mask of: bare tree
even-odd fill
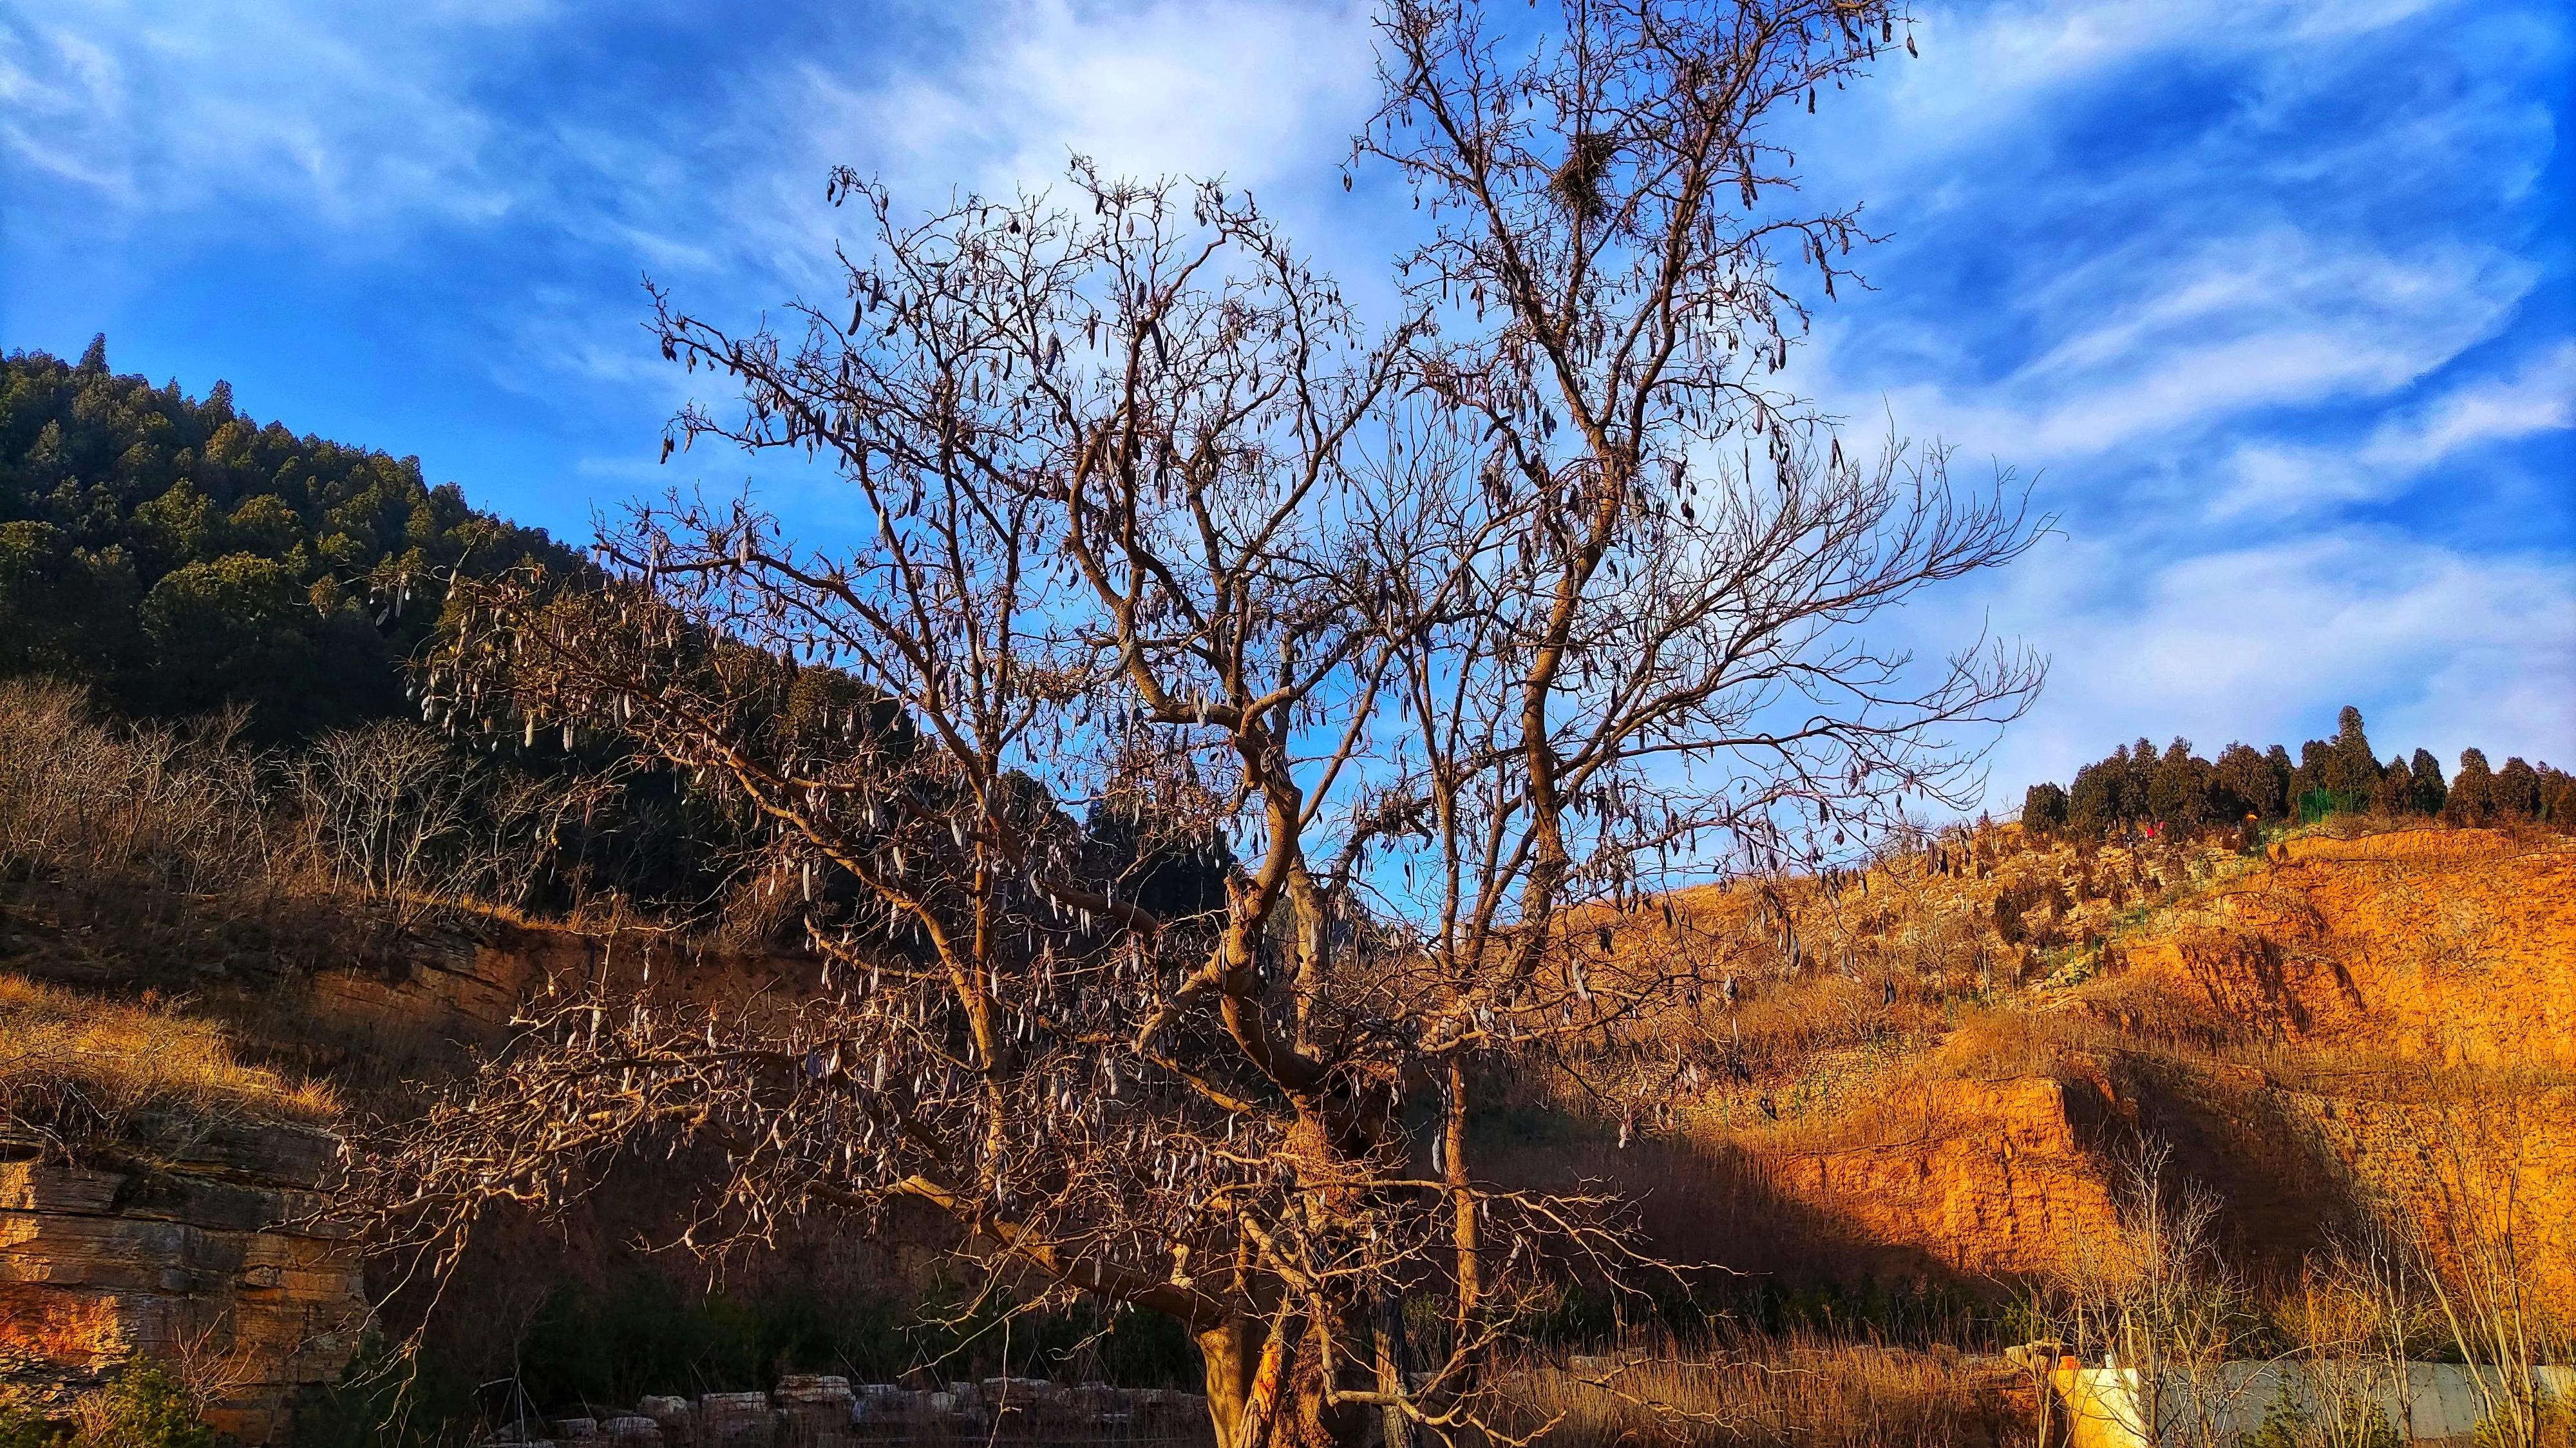
[[[2112,1233],[2079,1232],[2059,1282],[2066,1337],[2077,1351],[2124,1375],[2128,1399],[2094,1397],[2075,1413],[2135,1412],[2130,1428],[2150,1443],[2176,1443],[2211,1448],[2234,1442],[2239,1397],[2252,1378],[2229,1371],[2230,1356],[2239,1355],[2247,1319],[2242,1292],[2217,1255],[2214,1231],[2220,1204],[2207,1189],[2172,1172],[2170,1147],[2149,1141],[2127,1165],[2118,1191],[2118,1224]]]
[[[790,1214],[929,1203],[1021,1282],[1170,1313],[1196,1336],[1220,1445],[1497,1435],[1484,1368],[1552,1273],[1645,1267],[1607,1195],[1527,1191],[1476,1170],[1479,1067],[1509,1057],[1552,1061],[1609,1093],[1650,1085],[1597,1064],[1634,1020],[1712,985],[1692,958],[1610,959],[1610,936],[1673,876],[1816,860],[1972,778],[1974,730],[2013,716],[2039,683],[2034,660],[1989,649],[1923,669],[1853,630],[1924,587],[2015,558],[2032,534],[2013,498],[1953,491],[1936,452],[1854,460],[1825,422],[1754,382],[1787,344],[1776,243],[1794,234],[1829,281],[1851,220],[1750,221],[1764,112],[1856,71],[1893,32],[1883,6],[1645,4],[1573,5],[1504,72],[1473,11],[1396,6],[1382,26],[1390,102],[1361,149],[1394,160],[1440,215],[1403,318],[1372,335],[1241,193],[1072,176],[1075,205],[970,198],[916,221],[846,170],[831,187],[870,221],[841,306],[800,308],[802,336],[732,335],[656,299],[665,354],[741,385],[741,413],[683,412],[672,436],[828,457],[873,535],[843,550],[800,548],[752,510],[673,499],[603,542],[606,586],[566,595],[530,575],[457,588],[427,690],[434,719],[490,733],[611,731],[768,824],[771,880],[795,893],[826,980],[811,998],[709,1014],[636,997],[566,1002],[368,1171],[402,1230],[450,1246],[490,1200],[560,1201],[604,1157],[650,1138],[692,1139],[724,1159],[724,1191],[696,1240],[760,1233]],[[1434,1340],[1407,1343],[1402,1302],[1441,1299]]]
[[[111,924],[118,929],[193,931],[219,920],[262,914],[274,906],[282,884],[281,838],[262,791],[270,760],[241,746],[242,714],[237,711],[196,720],[185,728],[115,725],[93,717],[86,694],[79,688],[30,680],[0,683],[0,877],[52,881],[89,925]]]
[[[393,720],[323,735],[294,774],[303,809],[303,825],[314,859],[338,882],[386,900],[407,920],[442,902],[470,898],[510,907],[524,905],[560,852],[564,828],[575,816],[611,798],[622,788],[623,768],[551,770],[541,774],[486,768],[435,732],[416,724]]]
[[[2437,1333],[2459,1354],[2486,1424],[2480,1433],[2503,1445],[2549,1442],[2551,1403],[2535,1369],[2568,1346],[2575,1323],[2536,1283],[2535,1258],[2549,1249],[2546,1223],[2554,1220],[2527,1190],[2532,1102],[2550,1099],[2546,1087],[2510,1072],[2489,1081],[2427,1070],[2426,1099],[2413,1115],[2412,1132],[2427,1202],[2409,1238],[2413,1270],[2430,1302]]]
[[[2288,1408],[2282,1436],[2306,1448],[2377,1448],[2405,1435],[2413,1418],[2413,1344],[2425,1339],[2423,1315],[2404,1255],[2389,1237],[2375,1230],[2352,1242],[2337,1242],[2305,1262],[2301,1280],[2280,1306],[2294,1350],[2282,1374],[2279,1406]]]
[[[437,733],[397,720],[331,733],[319,738],[298,776],[318,851],[339,880],[391,899],[445,892],[447,870],[441,847],[466,828],[471,816],[471,782],[454,751]]]

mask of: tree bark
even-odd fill
[[[1387,1292],[1371,1325],[1373,1360],[1378,1391],[1393,1396],[1406,1390],[1410,1368],[1405,1340],[1400,1293]],[[1403,1409],[1391,1403],[1382,1409],[1381,1448],[1412,1448],[1413,1436],[1409,1421]]]
[[[1202,1359],[1206,1396],[1217,1448],[1253,1448],[1244,1439],[1256,1365],[1253,1350],[1253,1321],[1237,1318],[1194,1335]]]
[[[1380,1415],[1332,1404],[1318,1375],[1325,1355],[1309,1338],[1319,1329],[1309,1323],[1302,1332],[1288,1329],[1285,1321],[1265,1325],[1257,1318],[1237,1317],[1217,1327],[1196,1332],[1216,1448],[1369,1448]]]

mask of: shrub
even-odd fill
[[[215,1448],[215,1432],[204,1420],[193,1395],[175,1377],[157,1365],[137,1358],[101,1391],[82,1403],[76,1415],[78,1427],[67,1448]]]
[[[72,1429],[68,1424],[49,1419],[20,1403],[0,1397],[0,1448],[61,1448],[71,1436]]]
[[[2444,810],[2445,820],[2456,825],[2481,826],[2490,822],[2496,811],[2496,779],[2482,750],[2471,748],[2463,751],[2458,772],[2449,790]]]
[[[2495,807],[2499,815],[2510,820],[2537,821],[2543,817],[2544,810],[2541,777],[2528,762],[2518,756],[2510,757],[2494,778]]]
[[[2044,782],[2031,786],[2026,792],[2020,821],[2026,829],[2039,834],[2047,834],[2065,826],[2068,816],[2068,798],[2065,790],[2053,783]]]
[[[2330,1416],[2332,1422],[2323,1422],[2293,1397],[2285,1377],[2280,1394],[2268,1408],[2260,1427],[2243,1438],[2244,1448],[2308,1448],[2315,1444],[2332,1444],[2339,1448],[2403,1448],[2406,1441],[2378,1404],[2356,1400],[2343,1402]]]

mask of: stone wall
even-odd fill
[[[340,1232],[315,1220],[321,1201],[312,1191],[336,1157],[337,1143],[328,1133],[305,1127],[203,1122],[157,1128],[150,1146],[111,1165],[69,1166],[38,1152],[38,1142],[0,1139],[0,1382],[53,1408],[102,1383],[138,1351],[162,1360],[209,1397],[214,1426],[252,1444],[282,1438],[289,1398],[300,1385],[335,1381],[355,1348],[367,1311],[357,1256]]]
[[[531,1421],[500,1430],[493,1442],[539,1448],[837,1448],[876,1443],[933,1443],[946,1439],[1190,1445],[1214,1443],[1203,1396],[1161,1389],[1120,1389],[1096,1382],[1070,1387],[1042,1379],[996,1378],[923,1389],[887,1384],[855,1385],[839,1376],[786,1376],[774,1392],[712,1393],[693,1399],[674,1396],[646,1397],[627,1414]]]

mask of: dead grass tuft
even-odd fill
[[[1554,1422],[1537,1440],[1550,1448],[1590,1448],[1594,1445],[1673,1443],[1746,1445],[1750,1448],[1894,1448],[1994,1444],[2026,1438],[2029,1424],[2010,1399],[2012,1385],[2005,1373],[1949,1351],[1913,1352],[1801,1333],[1778,1338],[1732,1334],[1705,1353],[1631,1356],[1625,1367],[1529,1365],[1516,1374],[1511,1394],[1522,1432]]]
[[[197,1120],[226,1116],[311,1121],[334,1117],[341,1107],[328,1086],[241,1063],[222,1029],[212,1021],[176,1013],[148,995],[139,1003],[109,1001],[0,974],[0,1120],[74,1153],[124,1140],[154,1116],[176,1112]]]

